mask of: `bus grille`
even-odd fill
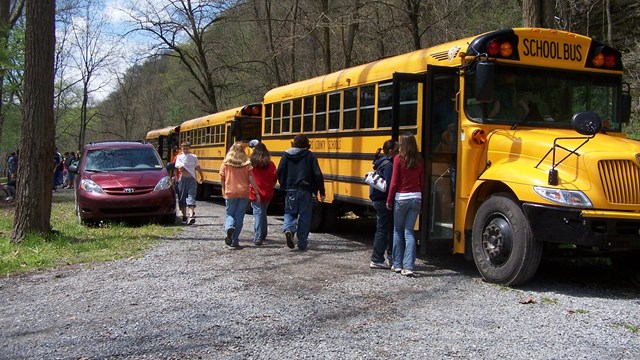
[[[627,160],[606,160],[598,162],[599,171],[604,193],[609,203],[616,204],[623,204],[636,205],[640,204],[640,169],[633,161]]]

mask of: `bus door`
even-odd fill
[[[429,165],[429,156],[430,152],[425,152],[429,145],[428,137],[424,135],[429,132],[424,129],[428,129],[427,105],[429,102],[428,82],[429,78],[427,73],[393,73],[393,80],[392,109],[392,139],[398,141],[401,127],[406,131],[412,132],[416,137],[420,149],[425,160],[425,179],[431,178],[431,168]],[[428,231],[427,223],[422,219],[430,219],[430,208],[425,205],[429,203],[429,182],[424,180],[425,186],[423,193],[422,209],[417,226],[420,233],[419,244],[424,245],[426,239],[423,235]],[[419,246],[422,250],[427,246]]]
[[[439,250],[441,245],[447,246],[447,251],[452,251],[451,246],[454,232],[456,161],[458,130],[458,114],[456,110],[456,95],[459,89],[458,84],[459,78],[456,68],[428,66],[425,105],[425,119],[422,129],[422,152],[425,162],[425,187],[423,201],[423,214],[420,228],[428,231],[421,231],[420,237],[421,244],[428,244]],[[420,253],[425,255],[427,246],[421,246]]]

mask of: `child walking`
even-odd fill
[[[231,249],[239,249],[239,235],[243,226],[244,215],[249,202],[249,198],[250,194],[249,185],[258,188],[253,177],[253,170],[249,159],[241,142],[237,142],[230,147],[220,168],[220,172],[222,188],[222,194],[225,199],[226,208],[225,231],[226,235],[225,242]],[[256,196],[256,201],[261,202],[259,192]]]
[[[250,158],[253,174],[257,187],[250,185],[250,198],[253,211],[254,227],[254,238],[253,243],[258,246],[262,244],[266,237],[268,232],[267,219],[267,211],[269,204],[273,197],[274,193],[274,189],[277,179],[276,166],[270,159],[270,154],[266,146],[262,143],[258,143],[254,148],[253,152]],[[256,195],[261,196],[259,201]]]

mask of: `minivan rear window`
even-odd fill
[[[149,148],[107,148],[105,149],[97,149],[87,151],[84,167],[84,171],[94,171],[98,172],[109,171],[123,171],[142,170],[146,169],[153,170],[162,170],[163,165],[160,159],[153,149]]]

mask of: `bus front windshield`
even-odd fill
[[[465,80],[465,112],[470,119],[487,123],[516,124],[545,127],[571,128],[571,119],[574,114],[581,111],[594,111],[603,120],[603,130],[620,131],[621,127],[618,111],[620,92],[620,77],[590,73],[581,73],[495,65],[495,84],[492,101],[480,103],[475,98],[475,73],[467,73]]]

